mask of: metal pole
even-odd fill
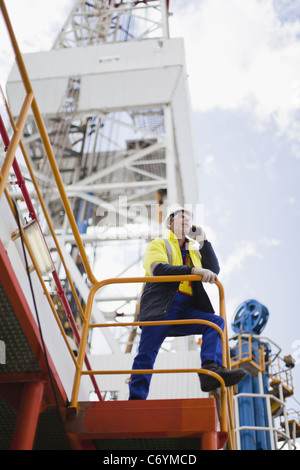
[[[182,204],[182,190],[181,185],[178,185],[176,179],[176,150],[174,140],[174,129],[172,115],[171,105],[169,104],[164,106],[164,115],[166,134],[166,150],[167,172],[167,184],[168,200],[169,204],[173,204],[177,201]]]
[[[44,382],[32,382],[25,384],[20,402],[16,424],[11,446],[11,450],[32,450],[34,442],[39,416],[41,409],[44,387]]]
[[[273,420],[272,416],[270,400],[271,396],[268,396],[267,399],[267,408],[268,422],[270,434],[270,436],[271,450],[275,450],[276,446],[275,443],[275,439],[273,425]]]
[[[0,176],[0,199],[5,188],[9,174],[10,169],[13,163],[15,156],[15,152],[18,146],[26,120],[29,109],[33,99],[33,93],[28,93],[25,98],[18,120],[16,124],[16,130],[14,133],[10,143],[8,147],[6,157],[2,166]]]
[[[235,396],[234,399],[235,418],[236,437],[236,448],[237,450],[241,450],[241,445],[240,428],[239,409],[238,400],[238,396]]]
[[[289,438],[288,441],[288,446],[289,450],[292,450],[289,427],[287,413],[284,398],[282,383],[280,383],[279,386],[279,397],[283,404],[283,413],[285,425],[285,431]]]
[[[169,33],[168,14],[168,9],[167,0],[161,0],[161,4],[162,20],[162,27],[163,37],[165,38],[169,38]]]

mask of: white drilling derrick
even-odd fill
[[[124,0],[77,0],[51,51],[24,54],[24,60],[40,111],[43,117],[65,188],[87,251],[97,259],[96,276],[100,279],[134,273],[143,276],[140,265],[146,242],[163,232],[162,214],[165,207],[176,202],[195,208],[197,201],[197,170],[183,38],[170,38],[168,24],[169,0],[128,1]],[[85,278],[80,271],[76,250],[70,248],[74,242],[68,230],[67,220],[59,194],[55,187],[48,162],[33,118],[29,115],[22,140],[35,172],[48,211],[79,294],[85,303],[88,290]],[[96,321],[105,321],[125,312],[126,318],[134,319],[141,286],[130,287],[121,285],[117,288],[105,288],[97,298],[93,316]],[[24,92],[16,64],[7,81],[7,96],[13,116],[18,115]],[[128,336],[131,330],[125,329],[126,333],[106,332],[106,340],[113,355],[134,351],[132,343],[128,344]],[[109,265],[106,253],[120,253],[116,270],[123,261],[125,267],[112,275],[114,258]]]

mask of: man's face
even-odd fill
[[[174,234],[175,234],[178,239],[184,239],[185,237],[189,232],[192,225],[192,218],[190,214],[186,212],[181,211],[176,213],[171,223],[170,224],[170,228]]]

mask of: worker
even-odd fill
[[[217,276],[220,270],[218,261],[212,246],[201,227],[192,226],[193,214],[182,206],[176,205],[170,208],[166,218],[166,231],[163,238],[157,238],[150,242],[146,251],[143,263],[147,276],[186,275],[191,274],[202,276],[201,280],[192,282],[188,281],[179,282],[153,283],[146,283],[141,297],[139,321],[183,320],[190,319],[210,321],[224,330],[224,319],[215,313],[209,298],[203,286],[203,282],[213,283],[218,280]],[[155,360],[161,346],[166,337],[171,337],[191,335],[202,335],[201,358],[201,367],[218,374],[223,378],[226,386],[233,386],[242,380],[247,373],[241,369],[231,371],[222,366],[222,344],[220,336],[217,330],[210,326],[196,323],[192,324],[142,326],[138,352],[134,360],[132,370],[153,369]],[[146,399],[148,395],[152,374],[131,374],[129,382],[129,400]],[[202,391],[207,392],[214,390],[220,386],[219,380],[206,374],[199,374],[200,383]]]

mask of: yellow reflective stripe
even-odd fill
[[[171,266],[173,263],[172,249],[170,244],[165,238],[164,240],[165,246],[168,257],[169,263]]]
[[[190,281],[181,281],[180,285],[178,290],[182,293],[192,296],[193,295],[192,282]]]
[[[181,281],[178,290],[182,293],[192,296],[193,294],[192,282],[190,281]],[[192,266],[192,263],[189,255],[187,252],[186,256],[186,260],[185,264],[189,266]]]

